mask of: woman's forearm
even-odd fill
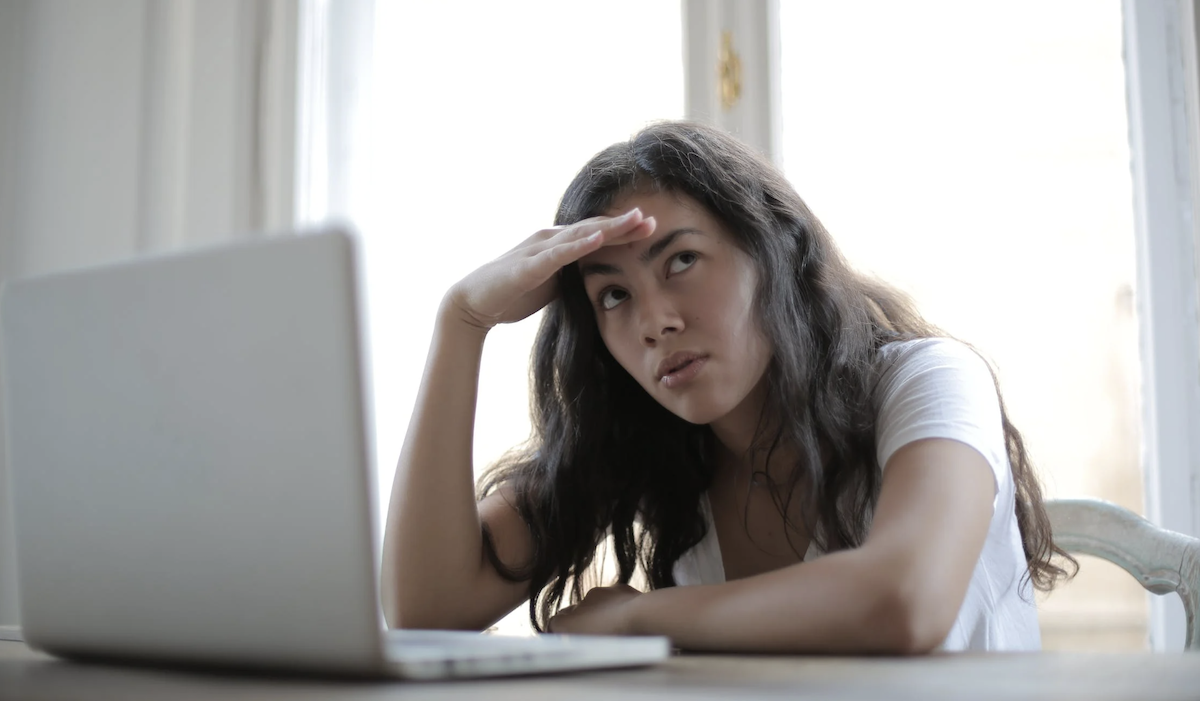
[[[826,652],[911,654],[931,651],[947,639],[963,603],[988,533],[995,487],[991,471],[980,452],[958,441],[935,438],[912,442],[892,455],[885,470],[881,492],[867,540],[861,547],[835,552],[809,562],[721,585],[664,589],[639,596],[631,605],[630,626],[638,632],[667,634],[684,648],[788,652]]]
[[[450,302],[442,302],[418,397],[412,414],[393,483],[385,533],[381,589],[385,614],[391,626],[420,627],[459,627],[471,620],[471,604],[479,592],[473,591],[484,563],[480,523],[474,495],[472,447],[479,369],[486,332],[461,320]]]
[[[676,587],[652,591],[631,602],[630,632],[670,636],[675,645],[684,649],[781,653],[821,652],[908,654],[928,651],[941,642],[947,632],[923,628],[914,604],[918,599],[908,596],[900,583],[907,578],[902,573],[892,572],[889,563],[860,549],[843,551],[757,576],[714,585]]]

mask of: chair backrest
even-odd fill
[[[1196,624],[1196,616],[1200,608],[1200,539],[1158,527],[1131,511],[1112,503],[1093,499],[1047,500],[1046,506],[1052,526],[1053,538],[1057,546],[1068,552],[1095,556],[1116,564],[1131,574],[1148,590],[1156,594],[1178,593],[1182,600],[1186,614],[1186,631],[1185,650],[1200,651],[1200,631]]]

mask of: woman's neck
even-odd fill
[[[772,448],[755,444],[755,439],[774,434],[778,427],[778,417],[764,416],[766,401],[767,387],[765,377],[738,407],[725,416],[709,424],[718,443],[717,472],[732,477],[751,477],[764,475],[777,483],[785,482],[794,468],[798,454],[794,447],[785,440]]]

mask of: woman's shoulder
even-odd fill
[[[893,342],[883,345],[878,351],[875,365],[877,393],[897,384],[904,384],[918,377],[931,375],[943,377],[953,377],[959,380],[969,378],[992,385],[992,371],[986,360],[973,348],[964,342],[949,337],[927,337]]]
[[[879,374],[873,394],[877,418],[876,431],[881,466],[901,446],[914,440],[931,437],[952,438],[976,447],[1000,474],[1005,466],[1006,452],[1002,413],[995,380],[989,365],[970,345],[954,339],[937,337],[908,340],[885,345],[879,350],[878,369]]]
[[[933,359],[952,360],[964,359],[974,363],[983,363],[983,360],[976,350],[966,343],[950,337],[924,337],[885,343],[878,351],[879,362],[888,365],[903,362],[913,362],[928,361]]]

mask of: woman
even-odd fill
[[[563,196],[555,223],[457,283],[444,298],[417,403],[398,467],[388,518],[382,580],[385,612],[391,626],[483,629],[528,598],[534,626],[557,633],[666,634],[685,649],[780,652],[920,653],[936,649],[1014,650],[1040,647],[1032,587],[1049,588],[1061,577],[1038,483],[1017,432],[1008,420],[989,368],[968,346],[940,336],[898,293],[851,270],[815,217],[777,170],[747,147],[717,130],[690,123],[662,123],[598,154],[580,171]],[[546,307],[533,357],[533,439],[486,475],[477,498],[472,488],[471,446],[479,364],[486,333],[496,325],[522,319]],[[611,535],[619,581],[583,591],[599,546]],[[639,568],[650,587],[645,594],[628,585]]]

